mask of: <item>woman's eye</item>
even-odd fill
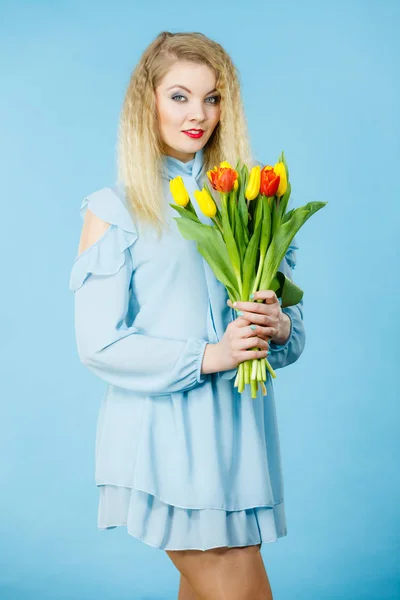
[[[210,100],[213,101],[208,103],[212,104],[216,104],[218,103],[220,99],[219,96],[211,96],[213,97],[208,97],[207,100]],[[179,98],[185,98],[186,97],[180,94],[177,94],[172,97],[173,100],[177,100]]]

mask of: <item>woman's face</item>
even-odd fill
[[[161,136],[164,144],[164,153],[184,162],[191,160],[196,152],[205,146],[220,118],[220,94],[215,90],[216,82],[215,74],[208,66],[186,61],[178,61],[169,70],[155,91],[157,112]],[[192,138],[184,132],[192,129],[200,129],[204,131],[200,138]]]

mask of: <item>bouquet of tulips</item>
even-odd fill
[[[311,202],[298,208],[287,211],[291,190],[288,168],[283,151],[275,166],[255,166],[250,169],[239,161],[234,169],[226,160],[206,173],[212,187],[220,196],[220,207],[216,203],[207,182],[201,190],[195,190],[194,194],[202,214],[211,219],[213,225],[206,225],[200,221],[181,177],[176,177],[170,181],[171,194],[176,204],[170,204],[181,216],[176,219],[180,231],[185,239],[196,241],[198,251],[208,263],[219,281],[225,286],[231,302],[240,301],[249,301],[256,291],[272,289],[281,300],[281,308],[297,304],[303,296],[303,291],[278,269],[294,236],[305,222],[327,202]],[[235,384],[241,394],[246,384],[250,385],[252,398],[256,398],[259,383],[264,396],[268,393],[265,385],[267,368],[272,378],[277,377],[267,358],[246,361],[239,364]]]

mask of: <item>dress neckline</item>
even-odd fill
[[[177,176],[185,176],[192,177],[197,180],[203,168],[204,151],[202,147],[200,150],[196,152],[194,158],[189,161],[185,162],[168,155],[163,155],[163,178],[170,180]]]

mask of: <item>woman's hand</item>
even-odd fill
[[[226,301],[230,307],[239,310],[238,314],[239,318],[243,318],[252,324],[257,325],[257,334],[260,338],[269,342],[271,340],[278,344],[282,344],[286,342],[289,336],[290,328],[290,317],[284,313],[282,311],[278,298],[273,290],[260,290],[255,293],[253,302],[236,302],[234,306],[230,300]],[[255,301],[261,299],[265,302],[260,303]]]
[[[228,324],[223,336],[219,342],[215,344],[207,344],[204,355],[202,366],[202,373],[209,373],[228,370],[236,367],[241,363],[247,360],[266,358],[269,347],[268,342],[260,337],[259,334],[262,328],[253,324],[244,317],[239,317]],[[262,349],[257,351],[248,349],[255,347]]]
[[[254,302],[237,302],[235,307],[230,300],[226,301],[230,307],[238,309],[243,313],[229,324],[223,336],[219,342],[214,344],[208,343],[205,349],[202,366],[202,373],[211,373],[228,370],[235,368],[241,363],[247,360],[265,358],[269,349],[269,341],[273,340],[276,344],[283,344],[287,341],[290,331],[290,317],[282,312],[279,301],[274,291],[270,290],[262,290],[254,293],[254,300],[264,299],[264,303]],[[259,347],[260,351],[247,350],[254,347]]]

